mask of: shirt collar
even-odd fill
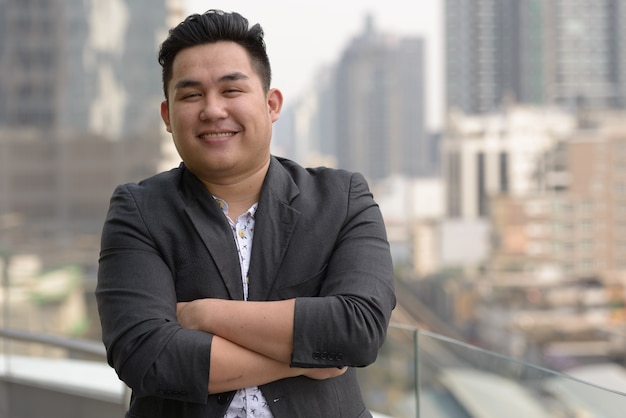
[[[213,196],[213,197],[218,205],[222,210],[224,214],[228,217],[229,209],[227,202],[219,197]],[[257,210],[258,205],[258,201],[257,203],[255,203],[244,213],[241,215],[248,215],[254,218]]]

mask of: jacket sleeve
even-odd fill
[[[319,297],[301,297],[296,299],[294,325],[294,347],[292,357],[292,366],[308,367],[365,366],[375,361],[379,349],[384,342],[391,313],[395,306],[394,277],[390,250],[381,213],[370,192],[364,178],[357,173],[351,175],[349,193],[336,198],[348,199],[346,213],[335,215],[344,217],[331,256],[325,269]]]
[[[141,194],[141,185],[118,186],[112,197],[109,210],[103,229],[96,296],[102,327],[103,341],[106,347],[109,364],[114,367],[118,375],[134,392],[136,396],[154,396],[206,404],[210,362],[211,335],[183,329],[176,319],[176,293],[172,273],[161,254],[151,232],[151,225],[146,224],[135,197]]]

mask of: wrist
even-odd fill
[[[198,326],[198,329],[208,333],[214,334],[215,332],[212,322],[212,319],[215,314],[215,311],[212,307],[212,299],[199,299],[195,301],[198,304],[195,318]]]
[[[290,371],[290,376],[288,377],[296,377],[301,376],[305,374],[305,370],[304,368],[296,367],[290,367],[288,364],[287,366]]]

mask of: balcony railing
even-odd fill
[[[393,323],[376,364],[358,371],[367,405],[379,415],[400,418],[463,418],[514,417],[553,418],[569,417],[602,418],[622,417],[626,408],[626,395],[620,391],[626,381],[621,366],[603,365],[600,381],[604,387],[566,375],[529,364],[433,333]],[[101,343],[4,329],[0,331],[0,417],[23,416],[36,416],[38,405],[48,409],[46,416],[70,418],[122,415],[128,401],[128,391],[104,360],[104,352]],[[56,415],[46,403],[52,392],[61,403],[83,404],[82,408],[56,406],[62,412]]]
[[[626,391],[626,374],[622,366],[611,364],[589,366],[579,370],[580,374],[602,383],[603,388],[587,381],[530,364],[433,333],[395,324],[390,327],[387,340],[375,364],[359,371],[361,384],[369,406],[372,410],[397,418],[485,418],[489,417],[526,418],[561,418],[570,417],[603,418],[623,417],[626,410],[626,395],[619,390]]]

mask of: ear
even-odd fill
[[[169,110],[167,101],[162,101],[160,109],[161,117],[165,124],[166,130],[171,133],[171,128]]]
[[[267,100],[270,117],[272,122],[275,122],[279,118],[283,103],[283,96],[281,91],[277,89],[270,89],[267,95]]]

